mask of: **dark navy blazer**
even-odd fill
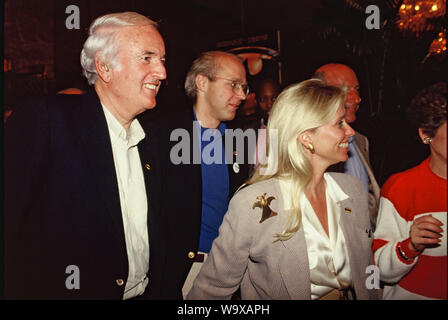
[[[13,112],[5,127],[5,297],[15,299],[122,299],[125,283],[120,286],[120,279],[126,281],[128,274],[128,262],[118,187],[110,139],[104,114],[97,94],[93,91],[83,95],[59,95],[28,103]],[[180,299],[184,276],[191,263],[187,257],[188,250],[197,241],[196,237],[189,237],[191,219],[180,219],[181,224],[173,223],[180,214],[172,203],[181,189],[171,189],[165,178],[169,153],[166,134],[148,122],[143,126],[147,136],[138,145],[146,186],[148,204],[148,226],[150,251],[149,272],[149,283],[144,298],[163,299]],[[79,269],[79,289],[68,289],[66,283],[74,273],[66,268],[73,265]],[[184,179],[188,179],[189,172],[184,172]],[[194,198],[194,189],[189,191]]]

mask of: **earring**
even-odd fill
[[[424,144],[430,144],[432,141],[433,140],[429,137],[425,137],[423,140]]]
[[[311,152],[313,155],[315,152],[315,151],[314,147],[312,143],[308,143],[308,148]]]

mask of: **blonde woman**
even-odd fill
[[[231,200],[218,237],[214,242],[209,256],[194,284],[188,299],[229,299],[239,287],[242,299],[375,299],[378,292],[366,288],[367,267],[373,264],[371,247],[372,241],[365,190],[360,181],[348,175],[337,173],[324,173],[330,165],[347,160],[348,140],[355,132],[344,120],[345,111],[343,105],[345,94],[341,89],[324,84],[321,80],[313,79],[290,86],[279,95],[271,112],[268,127],[268,135],[276,135],[279,143],[273,144],[268,140],[268,170],[262,166],[258,168],[246,187],[241,189]]]

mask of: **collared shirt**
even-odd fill
[[[352,135],[349,139],[349,157],[345,164],[345,173],[357,178],[362,182],[365,188],[368,196],[368,190],[369,177],[366,170],[363,164],[359,154],[356,149],[354,143],[354,138]],[[367,202],[368,198],[367,196]]]
[[[229,198],[229,177],[227,165],[225,162],[225,154],[222,140],[225,134],[226,124],[222,122],[217,129],[209,129],[200,127],[201,131],[199,137],[201,145],[201,165],[202,187],[202,209],[201,228],[199,246],[199,251],[207,253],[210,251],[213,241],[218,235],[218,231],[223,219],[224,215],[227,211]],[[209,161],[212,160],[218,160],[213,152],[221,150],[221,159],[220,163],[214,163],[220,161]],[[210,137],[210,141],[201,141],[209,139]]]
[[[304,193],[300,200],[302,215],[302,222],[307,248],[307,252],[310,270],[311,296],[312,299],[319,299],[334,289],[345,289],[351,285],[351,271],[345,238],[339,224],[340,218],[340,208],[337,203],[348,198],[348,197],[329,174],[325,172],[324,177],[326,184],[326,197],[329,235],[327,235],[314,210]],[[290,194],[291,186],[288,180],[280,179],[280,186],[282,191],[285,208],[290,208]]]
[[[141,140],[145,138],[145,133],[137,119],[133,119],[127,132],[124,128],[103,104],[103,109],[105,114],[110,136],[117,179],[124,229],[129,268],[123,299],[128,299],[142,294],[148,283],[147,275],[149,267],[149,244],[147,224],[147,205],[146,188],[137,145]]]

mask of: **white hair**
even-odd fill
[[[109,14],[99,17],[92,23],[89,29],[89,36],[85,42],[80,57],[81,65],[83,69],[82,73],[87,79],[89,84],[91,85],[95,84],[97,77],[97,73],[94,60],[96,53],[102,62],[108,64],[111,68],[115,68],[119,67],[116,60],[117,52],[115,38],[122,27],[127,26],[138,26],[151,25],[157,28],[158,24],[156,22],[144,16],[134,12],[122,12]]]

